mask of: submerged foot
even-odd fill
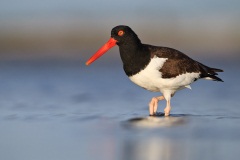
[[[161,112],[156,112],[152,115],[148,115],[150,116],[155,117],[160,117],[165,116],[165,114]]]

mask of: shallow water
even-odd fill
[[[238,83],[240,77],[238,64],[218,64],[213,62],[207,63],[225,70],[220,76],[225,82],[224,83],[201,80],[192,85],[192,90],[187,89],[179,92],[172,98],[172,115],[168,117],[148,117],[148,101],[158,93],[151,93],[131,83],[124,74],[120,64],[99,66],[100,62],[86,68],[81,62],[48,62],[1,62],[0,69],[0,159],[9,160],[17,159],[32,160],[38,160],[47,159],[51,160],[80,159],[91,159],[106,160],[119,159],[130,160],[134,159],[138,160],[145,159],[153,160],[158,159],[216,159],[220,160],[231,159],[238,159],[240,155],[239,149],[240,143],[240,116],[239,93],[240,87]],[[162,112],[165,105],[164,101],[159,103],[159,111]]]

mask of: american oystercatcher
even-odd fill
[[[170,101],[174,95],[176,91],[186,88],[190,88],[191,90],[190,84],[197,80],[202,78],[217,81],[223,82],[220,78],[216,76],[218,74],[215,72],[223,72],[223,70],[209,67],[192,59],[183,53],[177,50],[171,48],[165,47],[154,46],[146,44],[142,44],[140,40],[133,30],[129,26],[120,25],[113,28],[111,32],[111,37],[108,42],[99,49],[86,63],[86,65],[89,65],[115,45],[119,45],[120,54],[123,64],[124,71],[131,81],[143,88],[150,91],[155,92],[161,92],[162,96],[152,98],[149,104],[149,111],[150,115],[156,115],[157,113],[158,101],[165,99],[167,103],[164,112],[165,116],[169,116],[171,108]]]

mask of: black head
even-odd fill
[[[119,26],[114,27],[111,32],[111,37],[115,39],[116,40],[117,40],[116,44],[120,46],[124,44],[135,43],[139,44],[140,43],[141,43],[140,39],[138,37],[132,29],[128,26],[123,25],[119,25]]]
[[[114,27],[111,32],[111,37],[108,42],[103,45],[86,63],[86,65],[89,65],[105,53],[111,48],[115,46],[116,44],[119,46],[120,52],[121,55],[127,53],[135,53],[137,49],[141,46],[141,42],[138,37],[129,26],[120,25],[115,27]],[[122,56],[122,59],[124,59]]]

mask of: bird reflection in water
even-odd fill
[[[156,137],[150,137],[142,139],[141,138],[137,138],[133,139],[133,138],[129,139],[125,139],[122,150],[124,152],[120,155],[122,155],[122,159],[129,160],[127,159],[136,160],[147,160],[145,159],[152,160],[161,160],[161,159],[165,160],[176,159],[176,160],[185,159],[189,157],[188,152],[187,142],[184,141],[174,140],[167,138],[160,137],[154,136]]]
[[[187,122],[187,118],[182,115],[172,115],[169,117],[164,117],[164,113],[159,113],[159,116],[140,117],[130,119],[124,124],[128,127],[138,127],[142,128],[147,127],[151,128],[160,127],[168,127],[182,125],[186,123]]]
[[[160,135],[159,132],[164,132],[165,128],[181,126],[187,123],[187,117],[183,115],[172,115],[166,118],[163,114],[159,116],[154,116],[134,118],[128,120],[124,125],[131,132],[137,132],[135,133],[129,134],[133,136],[126,135],[123,139],[122,150],[121,148],[122,154],[122,159],[141,160],[146,160],[144,159],[153,160],[157,160],[162,159],[166,160],[175,159],[185,159],[189,157],[188,152],[189,148],[187,146],[187,141],[177,138],[173,138]]]

